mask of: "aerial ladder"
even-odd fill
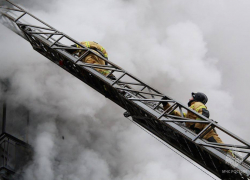
[[[149,86],[128,72],[94,51],[84,46],[74,39],[44,22],[22,8],[8,0],[4,0],[0,6],[1,23],[31,43],[34,50],[38,52],[56,64],[112,101],[121,107],[125,110],[124,116],[132,119],[136,123],[192,160],[221,179],[240,180],[250,179],[250,162],[247,160],[250,155],[250,144],[246,141],[221,126],[215,121],[209,119],[170,97]],[[202,138],[212,129],[217,129],[234,139],[235,144],[222,144],[209,142]],[[85,63],[81,60],[88,55],[92,53],[101,58],[107,63],[104,65],[98,65]],[[185,122],[196,122],[208,124],[198,135],[184,125]],[[111,79],[98,72],[95,68],[109,70],[110,74],[114,75],[117,79]],[[233,151],[244,153],[244,157],[231,156],[221,149],[235,150]],[[189,119],[184,117],[184,111],[189,111],[195,114],[200,120]],[[80,50],[85,52],[79,57],[71,54],[66,51],[70,49]],[[169,102],[170,108],[164,110],[161,102]],[[171,113],[175,110],[180,111],[182,117],[176,116]],[[77,44],[78,48],[70,46],[70,44]],[[66,46],[65,42],[69,43]]]

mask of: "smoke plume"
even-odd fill
[[[249,22],[249,2],[245,0],[240,3],[231,0],[223,1],[195,1],[189,2],[177,0],[164,1],[136,0],[138,1],[112,0],[80,1],[74,0],[68,1],[64,0],[52,2],[23,0],[17,2],[30,12],[54,27],[80,41],[88,40],[98,42],[108,51],[110,60],[135,75],[140,79],[164,93],[186,104],[192,92],[203,92],[207,94],[209,100],[207,105],[213,119],[223,126],[247,140],[249,138],[247,118],[250,101],[248,94],[249,86],[247,82],[250,53],[248,49],[250,27]],[[34,156],[32,162],[26,167],[24,179],[29,180],[64,180],[68,179],[75,180],[85,179],[92,180],[105,180],[112,179],[117,180],[160,179],[183,180],[187,177],[194,180],[209,179],[207,175],[180,157],[122,116],[125,111],[65,71],[59,68],[44,57],[34,51],[30,44],[1,25],[0,30],[0,47],[1,51],[0,60],[0,79],[9,79],[11,86],[10,91],[6,93],[1,92],[0,97],[5,96],[9,101],[26,106],[31,112],[30,122],[32,128],[30,132],[31,136],[30,142],[34,149]],[[227,142],[227,138],[222,135],[223,140]]]

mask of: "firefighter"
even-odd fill
[[[199,92],[195,93],[192,93],[192,98],[189,100],[188,105],[191,109],[199,113],[208,118],[209,118],[209,111],[208,111],[206,106],[204,105],[206,104],[208,100],[207,96],[203,93]],[[223,142],[218,135],[215,130],[214,131],[213,129],[206,133],[206,134],[203,138],[207,140],[208,141],[218,143],[223,143]],[[201,131],[208,125],[204,123],[200,123],[186,122],[186,126],[196,133],[197,134],[201,132]],[[187,118],[191,119],[200,120],[200,118],[196,115],[190,111],[187,112],[182,114]],[[165,111],[167,109],[170,107],[170,104],[165,102],[162,103]],[[172,114],[177,116],[181,116],[181,113],[178,111],[174,110],[172,113]],[[223,150],[227,152],[229,151],[225,149],[224,149]],[[165,99],[166,100],[168,98],[164,97],[163,100]],[[231,154],[230,150],[229,153]]]
[[[108,55],[106,51],[102,46],[95,42],[91,41],[82,41],[84,42],[80,42],[80,44],[88,48],[89,48],[98,54],[99,54],[107,59],[108,59]],[[90,53],[82,60],[85,64],[86,63],[101,65],[107,65],[107,63],[101,58],[92,53]],[[115,77],[112,73],[111,75],[109,70],[95,68],[97,71],[106,76],[107,76],[112,79],[115,80]],[[69,52],[71,54],[76,54],[80,57],[87,51],[81,50],[69,49],[65,51]],[[74,47],[80,48],[82,47],[76,44],[74,45],[71,46]]]

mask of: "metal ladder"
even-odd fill
[[[221,126],[216,122],[203,116],[184,105],[176,101],[170,97],[163,94],[143,82],[131,74],[107,59],[101,56],[94,51],[82,45],[77,41],[65,34],[42,21],[22,8],[7,0],[4,0],[0,7],[1,23],[28,41],[29,41],[33,48],[35,50],[91,87],[111,100],[118,105],[126,110],[124,117],[130,117],[141,126],[206,169],[221,179],[230,179],[234,180],[243,179],[249,179],[250,175],[250,164],[247,160],[250,155],[250,144]],[[210,130],[215,128],[219,129],[235,140],[240,145],[232,144],[224,144],[212,143],[202,139]],[[81,62],[90,52],[101,58],[106,62],[106,65],[95,65]],[[207,127],[197,134],[185,127],[184,122],[198,122],[207,124]],[[242,152],[246,154],[244,158],[233,158],[220,149],[232,149],[236,147],[235,151]],[[95,70],[96,68],[101,69],[110,70],[110,74],[116,75],[117,80],[112,80]],[[184,117],[183,111],[190,111],[198,116],[200,120],[189,119]],[[81,50],[85,52],[80,57],[67,53],[67,49]],[[162,102],[167,102],[172,106],[165,110],[163,109]],[[173,110],[180,110],[182,117],[172,115]],[[27,16],[32,19],[32,23],[26,22],[24,18]],[[71,47],[70,44],[77,44],[82,48]],[[71,43],[65,46],[65,40]],[[235,163],[227,163],[232,161]]]

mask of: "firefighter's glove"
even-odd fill
[[[160,102],[163,104],[163,108],[164,107],[169,103],[167,102]],[[169,99],[165,96],[160,100],[167,100]]]
[[[196,128],[194,128],[194,132],[197,134],[198,134],[202,131],[200,129]]]
[[[112,74],[110,74],[106,77],[110,78],[110,79],[115,81],[116,79],[116,77]]]
[[[74,49],[66,49],[64,50],[71,54],[73,54],[78,50]],[[74,48],[77,47],[75,44],[70,46]]]

